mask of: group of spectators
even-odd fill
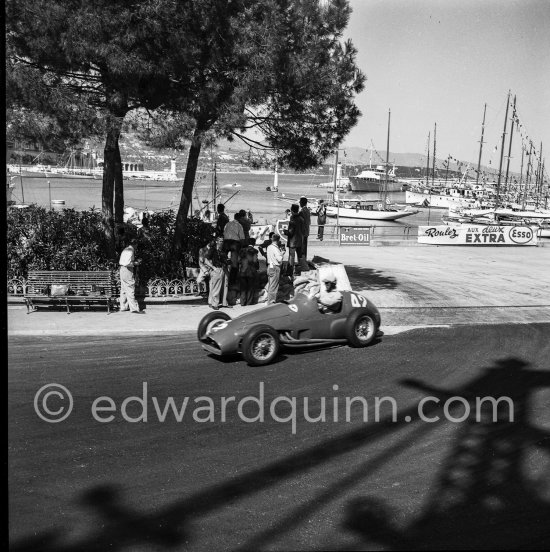
[[[227,215],[223,204],[218,205],[214,239],[200,250],[198,283],[209,280],[208,304],[217,311],[220,307],[230,308],[238,299],[241,305],[253,304],[259,300],[265,300],[269,303],[276,302],[285,252],[288,247],[288,273],[293,274],[301,269],[308,269],[307,254],[311,222],[311,212],[307,204],[307,198],[302,197],[298,203],[291,206],[289,223],[282,236],[271,231],[268,239],[257,245],[255,239],[250,237],[250,231],[253,220],[252,214],[244,209],[235,213],[232,220]],[[260,270],[259,256],[265,257],[266,272]],[[326,213],[321,200],[320,207],[325,217]],[[322,228],[318,239],[322,239]],[[320,219],[319,208],[316,213]],[[283,239],[286,238],[286,249]]]

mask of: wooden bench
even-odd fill
[[[89,306],[93,304],[102,303],[106,305],[108,313],[110,314],[112,305],[118,294],[117,284],[111,271],[29,271],[27,279],[26,291],[24,297],[27,307],[27,314],[36,310],[38,304],[62,304],[66,306],[67,314],[70,314],[70,305]],[[66,293],[52,296],[52,286],[68,286]]]

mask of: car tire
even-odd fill
[[[242,354],[247,363],[252,366],[261,366],[271,363],[277,357],[280,347],[280,342],[278,333],[269,325],[259,325],[250,329],[245,335],[242,342]]]
[[[353,309],[346,322],[346,337],[350,345],[357,348],[367,346],[375,339],[378,329],[374,313],[369,309],[365,308]]]
[[[211,329],[217,323],[224,321],[231,320],[231,317],[227,313],[223,312],[210,312],[202,318],[198,326],[197,333],[198,340],[202,342],[206,339],[206,335]]]

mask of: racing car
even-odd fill
[[[320,312],[317,300],[299,292],[293,299],[255,310],[232,319],[225,312],[217,311],[209,313],[200,321],[198,328],[198,338],[205,350],[215,355],[223,356],[241,353],[250,366],[261,366],[273,362],[278,355],[281,345],[288,347],[298,347],[347,343],[353,347],[365,347],[374,341],[382,321],[378,309],[365,297],[352,291],[343,291],[341,307],[338,312]]]

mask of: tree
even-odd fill
[[[185,90],[185,94],[175,95],[176,103],[167,103],[164,108],[184,113],[193,120],[192,128],[186,127],[185,136],[191,131],[188,159],[174,237],[174,253],[177,258],[181,253],[182,233],[190,205],[201,148],[209,136],[241,139],[252,146],[276,151],[280,162],[296,169],[304,169],[319,165],[338,145],[361,114],[354,103],[354,96],[363,89],[365,78],[355,63],[356,51],[351,42],[341,43],[342,34],[348,22],[351,11],[347,0],[333,0],[321,2],[317,0],[234,0],[228,3],[211,0],[197,0],[180,4],[166,15],[164,31],[156,37],[156,47],[168,53],[163,61],[166,73],[171,75],[172,82]],[[165,132],[165,136],[173,141],[174,133]]]
[[[123,0],[95,0],[91,2],[76,0],[8,0],[6,5],[8,70],[8,81],[15,90],[21,83],[28,82],[28,74],[39,75],[40,88],[60,92],[43,99],[39,106],[27,95],[28,105],[48,114],[66,112],[55,100],[68,97],[76,99],[72,104],[86,111],[97,110],[103,115],[105,140],[102,197],[102,208],[104,228],[114,255],[114,223],[122,223],[124,206],[122,168],[118,143],[124,118],[129,111],[138,107],[158,108],[173,88],[159,61],[163,54],[151,48],[162,14],[153,19],[154,12],[162,2],[127,2]],[[69,128],[73,120],[63,123]],[[67,108],[72,102],[62,102]]]
[[[362,89],[365,78],[355,63],[355,50],[351,42],[340,43],[351,12],[347,0],[206,0],[93,0],[7,0],[7,41],[13,52],[11,59],[14,70],[30,67],[40,71],[44,80],[69,89],[105,113],[105,164],[102,195],[103,216],[106,232],[113,232],[113,186],[115,193],[115,222],[121,222],[123,202],[122,170],[118,145],[123,120],[129,111],[140,108],[155,112],[172,114],[174,123],[190,121],[180,133],[190,133],[189,153],[174,237],[174,253],[177,259],[181,254],[182,233],[189,208],[201,149],[208,137],[240,138],[249,144],[277,151],[281,162],[300,169],[318,165],[341,141],[360,115],[352,99]],[[176,140],[178,132],[167,132],[174,125],[169,121],[158,139]]]

